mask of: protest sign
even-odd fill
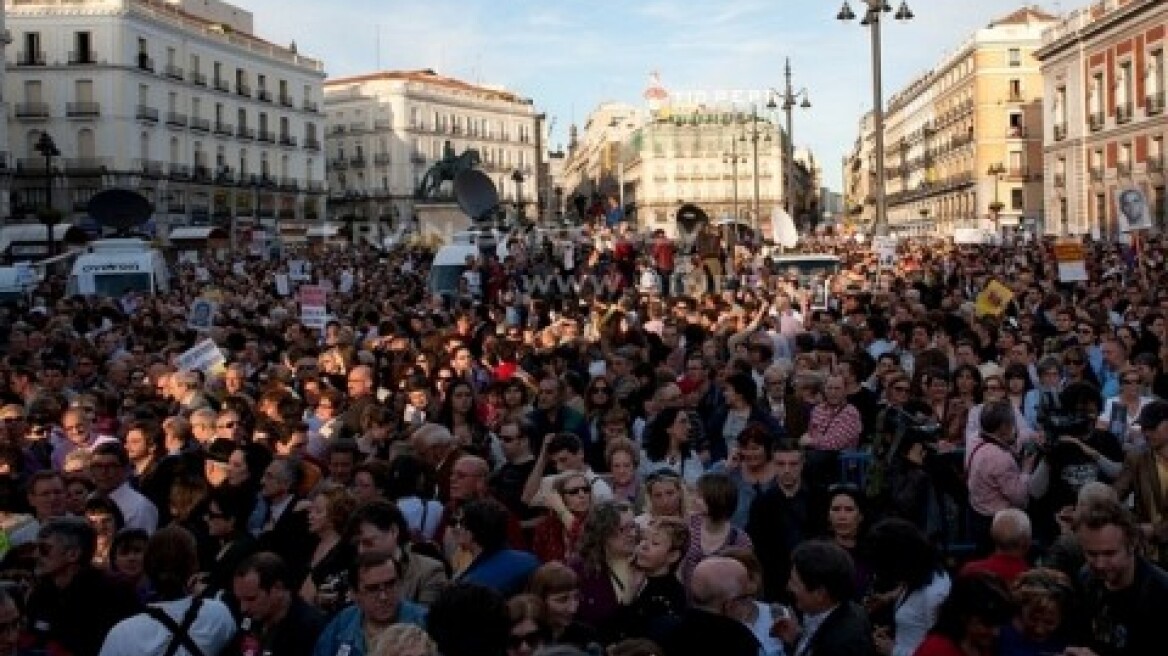
[[[976,312],[978,316],[992,315],[996,316],[1000,315],[1005,311],[1006,307],[1015,295],[1009,288],[997,280],[992,280],[976,299]]]
[[[193,301],[191,305],[188,317],[188,327],[197,331],[208,331],[213,327],[215,315],[217,308],[216,303],[209,299],[205,298],[198,298]]]
[[[287,274],[277,274],[275,277],[275,281],[277,293],[282,296],[287,296],[291,293],[289,277]]]
[[[178,366],[181,371],[201,371],[207,375],[219,375],[225,368],[226,361],[223,354],[214,341],[208,338],[201,341],[178,357]]]
[[[1084,282],[1090,280],[1086,267],[1086,255],[1083,243],[1076,241],[1057,242],[1054,246],[1055,258],[1057,262],[1059,278],[1061,282]]]
[[[298,291],[301,310],[301,323],[307,327],[323,330],[327,321],[327,291],[323,286],[315,285],[302,285]]]

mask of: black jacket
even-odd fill
[[[805,656],[874,656],[876,652],[872,636],[873,632],[865,611],[852,601],[839,606],[829,614],[810,641]]]
[[[665,656],[757,656],[760,646],[753,634],[744,624],[731,618],[695,608],[690,608],[682,616],[676,627],[662,639],[661,646]]]
[[[115,624],[139,611],[140,606],[136,592],[129,586],[91,567],[85,567],[75,575],[72,581],[63,589],[57,587],[51,580],[44,578],[38,580],[29,598],[26,608],[27,626],[38,648],[44,649],[55,643],[74,656],[97,656],[107,634]]]

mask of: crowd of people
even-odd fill
[[[889,268],[860,240],[827,236],[806,240],[802,251],[838,254],[842,270],[828,281],[806,280],[746,241],[729,245],[711,229],[685,244],[620,225],[544,238],[533,232],[471,261],[455,293],[435,296],[426,285],[431,252],[410,242],[384,254],[365,248],[317,249],[300,256],[305,280],[328,288],[328,323],[320,330],[304,326],[286,261],[176,263],[172,293],[105,298],[65,297],[60,280],[49,277],[31,300],[0,309],[0,655],[487,656],[549,654],[787,656],[1144,656],[1159,653],[1157,619],[1168,595],[1168,300],[1162,243],[1150,239],[1140,250],[1100,243],[1086,245],[1088,282],[1062,284],[1051,244],[1035,241],[976,246],[903,239]],[[207,338],[219,346],[225,364],[182,368],[182,355]],[[192,327],[186,316],[197,299],[214,299],[211,328]],[[1009,290],[984,307],[978,299],[993,282]],[[827,308],[810,292],[827,282]],[[540,285],[540,275],[583,284]]]

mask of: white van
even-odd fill
[[[147,242],[137,239],[108,239],[93,242],[74,262],[68,285],[68,294],[119,297],[131,291],[153,294],[169,291],[169,271],[162,253]]]
[[[473,240],[459,240],[457,234],[453,243],[443,246],[435,256],[429,274],[428,288],[431,294],[453,295],[457,293],[462,275],[466,268],[466,260],[468,256],[480,257],[479,245]]]
[[[0,302],[26,299],[28,294],[35,290],[41,279],[40,273],[32,266],[26,263],[19,263],[14,266],[8,267],[0,267]]]

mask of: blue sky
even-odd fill
[[[589,0],[427,0],[423,2],[396,0],[236,0],[237,4],[255,12],[257,34],[283,44],[295,40],[301,52],[324,59],[330,76],[343,76],[383,69],[434,68],[437,72],[477,82],[503,85],[530,98],[556,122],[551,144],[566,143],[567,125],[574,120],[581,126],[597,103],[610,100],[640,103],[651,71],[658,71],[666,88],[691,90],[758,89],[783,85],[783,58],[791,57],[794,88],[807,87],[813,108],[795,111],[794,128],[796,145],[811,147],[824,168],[825,184],[840,189],[840,159],[857,137],[859,117],[871,107],[870,43],[866,29],[835,20],[842,0]],[[888,19],[884,26],[884,86],[886,98],[958,46],[979,27],[1022,6],[1017,0],[908,0],[917,18],[905,24]],[[1068,11],[1084,4],[1085,0],[1047,1],[1047,11]],[[862,0],[851,0],[858,14]]]

